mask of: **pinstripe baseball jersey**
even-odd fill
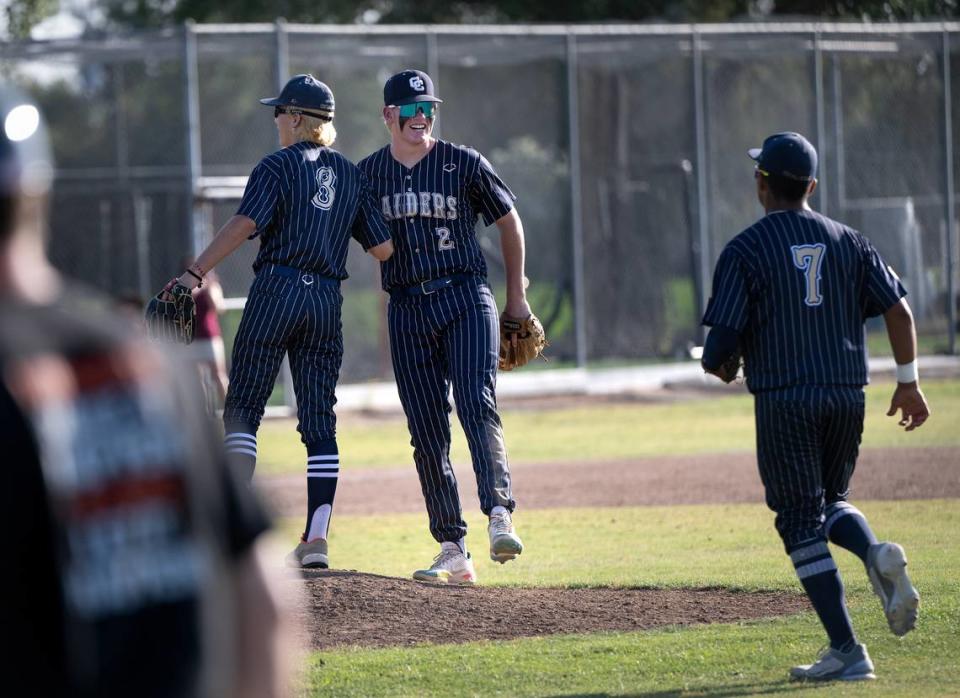
[[[730,241],[720,255],[714,276],[713,291],[702,324],[731,327],[740,334],[747,384],[751,393],[799,385],[838,385],[861,386],[868,382],[864,319],[882,314],[907,294],[904,287],[870,242],[857,231],[811,210],[773,211]]]
[[[460,273],[486,277],[486,264],[474,230],[480,216],[488,226],[512,210],[515,197],[487,160],[474,149],[437,140],[432,150],[411,169],[394,159],[388,145],[357,163],[377,193],[382,216],[391,224],[395,249],[393,256],[382,264],[383,289],[412,286],[421,282]]]
[[[390,239],[390,233],[380,214],[366,179],[357,167],[335,150],[306,141],[302,141],[264,157],[251,173],[237,213],[254,220],[261,245],[253,266],[255,271],[268,264],[290,267],[341,280],[346,278],[347,232],[367,250]]]

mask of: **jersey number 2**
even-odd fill
[[[318,190],[311,200],[311,204],[320,209],[326,211],[330,210],[333,204],[335,196],[334,184],[336,180],[336,175],[331,167],[320,167],[316,173],[316,178]]]
[[[804,272],[806,291],[804,301],[807,306],[820,306],[823,300],[820,288],[821,268],[826,249],[826,245],[822,243],[792,246],[793,262],[797,268]]]
[[[455,243],[451,238],[451,231],[445,227],[439,227],[434,231],[438,238],[438,249],[442,251],[455,249]]]

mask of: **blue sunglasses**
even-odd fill
[[[399,116],[403,118],[412,118],[416,116],[418,112],[422,112],[426,118],[433,118],[437,108],[437,102],[417,102],[399,106]]]

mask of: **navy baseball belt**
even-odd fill
[[[473,278],[474,274],[462,273],[458,273],[451,275],[426,281],[420,283],[409,287],[396,287],[389,290],[390,295],[413,296],[430,295],[446,288],[457,286],[462,284]]]
[[[262,267],[256,274],[272,274],[291,279],[299,280],[303,285],[309,286],[315,284],[327,286],[339,285],[340,281],[339,279],[322,275],[317,273],[280,265],[268,264]]]

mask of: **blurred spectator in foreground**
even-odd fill
[[[53,173],[42,118],[33,103],[0,81],[0,440],[5,481],[0,494],[5,563],[0,578],[0,667],[4,695],[94,697],[274,696],[280,691],[275,649],[278,615],[255,551],[268,520],[249,489],[232,477],[194,385],[181,386],[177,371],[167,371],[165,358],[135,337],[114,306],[89,290],[66,281],[52,268],[44,252],[47,197]]]

